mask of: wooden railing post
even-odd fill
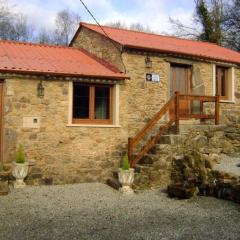
[[[215,125],[219,125],[220,121],[220,96],[218,95],[216,96],[215,107]]]
[[[203,100],[200,100],[200,115],[203,115],[204,105],[204,104]],[[204,119],[200,119],[201,124],[203,121],[204,123]]]
[[[179,96],[179,92],[175,92],[175,122],[176,134],[180,133],[179,132],[179,113],[180,101],[179,103],[180,99]]]
[[[203,109],[204,109],[203,105],[203,101],[201,99],[200,104],[200,112],[201,116],[203,113]]]
[[[132,167],[133,153],[133,138],[129,137],[128,140],[128,160],[131,167]]]

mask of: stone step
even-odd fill
[[[171,150],[171,145],[169,144],[155,144],[153,148],[149,151],[149,154],[156,154],[154,155],[160,154],[162,155],[169,154],[170,148]]]
[[[206,124],[180,124],[179,129],[180,130],[180,134],[187,134],[189,131],[194,130],[205,131],[211,129],[223,130],[226,127],[223,125],[218,125],[210,124],[212,125]]]
[[[163,135],[158,142],[160,144],[169,144],[173,145],[174,144],[178,145],[179,144],[183,141],[184,141],[185,137],[186,137],[185,134],[181,134],[175,135],[177,134],[170,134],[168,135]]]

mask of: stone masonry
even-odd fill
[[[69,82],[59,81],[44,81],[43,84],[45,88],[45,97],[42,99],[37,97],[36,92],[36,87],[39,82],[35,80],[9,79],[6,82],[6,92],[4,110],[4,164],[10,164],[15,158],[16,147],[21,143],[24,146],[26,158],[34,161],[34,165],[31,169],[31,173],[28,180],[36,183],[35,179],[43,180],[53,178],[53,183],[71,183],[80,182],[103,181],[108,177],[112,170],[117,168],[126,148],[127,130],[127,122],[124,117],[128,115],[125,108],[121,108],[120,115],[121,128],[100,128],[78,127],[68,127],[69,100],[68,91]],[[36,129],[28,128],[23,127],[23,116],[32,116],[40,118],[40,127]],[[125,102],[125,94],[121,94],[120,99],[121,104]]]

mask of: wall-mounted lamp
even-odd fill
[[[40,81],[37,86],[37,95],[39,98],[43,98],[44,96],[44,88],[42,82],[43,81]]]
[[[152,61],[149,56],[146,56],[145,61],[146,68],[152,68]]]

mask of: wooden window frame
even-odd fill
[[[73,118],[73,115],[72,118],[72,124],[86,124],[107,125],[111,125],[113,122],[113,87],[114,86],[110,85],[92,84],[78,83],[81,84],[83,86],[89,86],[89,118],[87,119]],[[105,87],[109,88],[109,119],[95,119],[95,87]],[[74,84],[76,83],[73,83],[73,93],[74,91]],[[72,102],[74,103],[73,99],[74,97],[74,93],[73,95]],[[74,108],[74,106],[73,104],[72,108]]]
[[[228,73],[229,75],[229,69],[227,67],[217,66],[216,67],[216,95],[219,95],[221,100],[229,100],[229,87],[230,83],[229,82],[229,78]],[[221,75],[219,72],[221,71],[224,70],[225,80],[225,91],[226,95],[224,96],[221,95],[222,89],[222,85],[221,80],[222,82]]]

